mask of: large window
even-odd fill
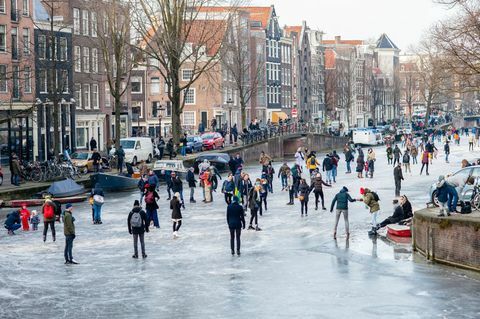
[[[195,90],[194,88],[189,88],[186,94],[185,95],[185,104],[189,104],[190,105],[195,104],[196,101]]]
[[[98,52],[97,48],[92,48],[92,72],[94,73],[98,73]]]
[[[88,135],[89,129],[85,122],[78,122],[76,126],[76,147],[82,149],[83,149],[87,148],[88,140],[89,142],[89,137]]]
[[[75,72],[81,72],[81,49],[79,46],[75,46],[74,49],[74,60]]]
[[[67,43],[67,38],[63,37],[60,37],[59,42],[59,51],[60,59],[61,61],[65,61],[68,59],[68,55],[67,50],[68,52]]]
[[[73,8],[73,18],[74,30],[74,34],[80,34],[80,10],[77,8]]]
[[[69,87],[68,74],[68,70],[62,70],[60,74],[62,75],[60,76],[61,82],[61,88],[63,93],[69,93]]]
[[[22,34],[23,40],[23,51],[24,55],[29,55],[30,53],[30,32],[29,28],[23,28],[23,36]]]
[[[110,87],[108,83],[106,81],[105,86],[105,104],[104,102],[105,107],[110,107],[111,105],[111,100]]]
[[[132,77],[131,82],[131,93],[142,93],[142,78],[140,77]]]
[[[87,73],[90,72],[90,51],[88,47],[83,47],[83,71]]]
[[[92,37],[97,37],[97,16],[96,12],[91,12],[91,33]]]
[[[82,10],[82,30],[83,30],[82,34],[86,36],[90,35],[89,34],[89,14],[88,10]]]
[[[74,94],[74,98],[76,102],[76,108],[78,109],[82,108],[82,92],[81,85],[79,84],[75,84]]]
[[[0,65],[0,92],[7,92],[7,66],[5,65]]]
[[[0,52],[6,52],[6,26],[4,25],[0,25]]]
[[[83,105],[85,109],[90,109],[90,84],[84,84],[83,87]]]
[[[24,16],[28,16],[29,14],[29,0],[22,0],[23,7],[22,8],[22,13]]]
[[[151,78],[150,93],[153,94],[159,94],[160,92],[160,81],[159,77],[153,77]]]
[[[31,71],[30,67],[26,66],[25,65],[24,72],[24,93],[30,93],[32,92],[31,77]]]
[[[194,126],[195,124],[195,112],[193,111],[184,111],[183,114],[183,125]]]
[[[39,59],[46,59],[46,36],[44,35],[39,35],[38,38],[38,55]]]
[[[6,11],[6,3],[5,5],[6,1],[4,0],[0,0],[0,13],[5,13]]]
[[[47,75],[47,71],[44,69],[42,69],[38,71],[38,74],[40,93],[47,93],[48,91]]]
[[[93,109],[98,109],[99,107],[99,99],[98,90],[98,86],[97,84],[93,84],[92,87],[91,97],[92,99],[92,105]]]
[[[182,71],[182,80],[185,81],[190,81],[192,79],[193,75],[193,70],[191,69],[185,69],[183,70]]]

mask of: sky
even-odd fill
[[[417,43],[432,24],[440,19],[448,17],[453,12],[431,0],[251,0],[251,5],[268,6],[274,4],[281,25],[300,25],[303,19],[312,28],[321,30],[325,32],[325,39],[333,39],[337,34],[346,39],[377,39],[382,33],[386,33],[397,46],[405,53],[411,45]]]

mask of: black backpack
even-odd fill
[[[373,198],[374,200],[378,202],[380,199],[377,193],[372,191],[371,194],[372,192]]]
[[[317,164],[316,163],[316,159],[313,155],[310,160],[310,164],[313,165]]]

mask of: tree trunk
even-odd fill
[[[121,97],[119,96],[115,96],[115,145],[115,149],[119,149],[120,144],[121,126],[120,128],[121,122],[121,105],[122,107],[121,101]]]
[[[180,117],[182,112],[181,107],[181,96],[180,98],[181,93],[178,89],[174,89],[172,99],[172,132],[173,140],[175,144],[178,144],[182,133],[182,129]]]
[[[425,128],[428,128],[429,123],[429,119],[431,111],[431,103],[432,102],[428,101],[427,102],[425,117]]]
[[[243,98],[240,99],[241,111],[241,129],[245,128],[247,125],[246,111],[246,107],[247,107],[245,102]]]

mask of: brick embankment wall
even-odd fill
[[[480,214],[478,212],[466,215],[457,215],[444,218],[436,217],[440,209],[426,209],[416,212],[414,216],[413,231],[413,242],[414,250],[423,255],[428,259],[434,261],[454,266],[480,271]]]

